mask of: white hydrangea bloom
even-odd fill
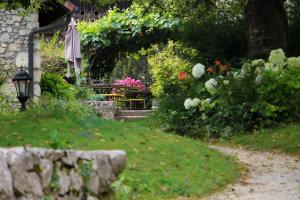
[[[257,67],[255,70],[256,75],[257,74],[261,74],[264,68],[262,67]]]
[[[213,78],[209,79],[207,82],[206,80],[205,86],[207,90],[210,94],[214,94],[216,91],[217,81],[214,79]]]
[[[191,98],[187,98],[184,103],[184,106],[186,110],[190,109],[192,106],[192,99]]]
[[[251,72],[251,65],[248,63],[244,63],[246,64],[243,64],[241,72],[246,74],[247,73]]]
[[[194,98],[192,101],[191,106],[193,107],[197,107],[199,105],[200,101],[200,99],[198,98]]]
[[[263,66],[265,63],[266,62],[262,59],[256,59],[258,60],[253,60],[251,63],[252,66]]]
[[[288,68],[291,69],[300,69],[300,57],[292,57],[288,58]]]
[[[243,79],[246,75],[246,73],[242,71],[240,72],[235,72],[234,71],[233,76],[235,80],[239,80]]]
[[[223,84],[225,85],[229,85],[229,82],[231,81],[227,80],[223,80]]]
[[[266,63],[265,66],[265,70],[272,70],[274,68],[274,64],[272,63]]]
[[[195,65],[192,70],[192,74],[194,78],[200,78],[204,75],[205,71],[205,66],[200,63],[199,63]]]
[[[275,64],[282,64],[286,59],[286,57],[284,51],[282,49],[278,49],[276,50],[272,50],[269,57],[269,62]]]

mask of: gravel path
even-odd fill
[[[229,155],[236,156],[243,166],[245,166],[248,170],[245,177],[243,178],[237,183],[233,185],[229,185],[224,191],[205,198],[208,200],[300,200],[300,159],[296,157],[292,157],[284,154],[275,154],[267,152],[262,152],[248,151],[240,149],[235,149],[227,147],[211,146],[211,148],[218,150],[225,154]]]

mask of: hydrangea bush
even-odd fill
[[[211,73],[211,67],[205,67],[201,64],[195,65],[191,71],[194,79],[190,81],[196,83],[190,87],[191,92],[181,93],[187,98],[182,100],[181,107],[167,112],[174,123],[169,123],[169,128],[176,131],[181,134],[189,135],[194,137],[203,136],[216,137],[228,135],[242,131],[250,131],[264,127],[276,126],[279,123],[285,123],[300,120],[300,57],[287,58],[282,50],[278,49],[271,52],[268,60],[264,60],[260,59],[247,62],[239,69],[233,69],[224,73]],[[216,64],[221,66],[221,62]]]

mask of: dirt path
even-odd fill
[[[233,185],[229,185],[224,191],[205,198],[208,200],[300,200],[300,159],[282,154],[275,154],[264,152],[260,152],[248,151],[240,149],[234,149],[227,147],[211,146],[211,148],[216,149],[227,155],[232,155],[237,157],[241,163],[243,165],[249,170],[246,175],[247,178],[244,178],[239,182]]]

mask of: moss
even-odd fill
[[[59,168],[58,164],[55,164],[54,167],[53,173],[51,178],[50,187],[51,191],[53,192],[58,190],[58,180],[59,182],[58,169]]]
[[[81,161],[79,165],[80,165],[80,175],[83,177],[84,183],[87,183],[89,180],[92,169],[92,161]]]

